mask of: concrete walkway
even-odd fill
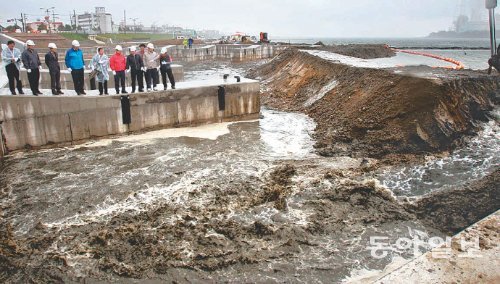
[[[500,240],[500,210],[453,237],[451,248],[444,246],[433,250],[390,272],[372,283],[380,284],[401,283],[500,283],[500,249],[498,245]]]

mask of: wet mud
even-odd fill
[[[262,102],[267,106],[283,110],[304,112],[313,118],[318,124],[315,134],[317,151],[323,156],[350,155],[367,156],[377,158],[395,154],[407,155],[414,154],[419,155],[453,150],[460,145],[463,137],[474,134],[479,130],[477,126],[478,122],[487,121],[490,112],[498,100],[500,89],[500,77],[488,75],[481,71],[438,71],[425,67],[406,67],[399,69],[372,69],[358,68],[330,62],[294,49],[289,49],[267,64],[251,71],[249,76],[263,80]]]

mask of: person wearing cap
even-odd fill
[[[65,63],[68,69],[72,76],[75,90],[78,95],[86,95],[84,88],[84,66],[85,66],[83,53],[80,49],[80,44],[77,40],[73,40],[71,48],[67,50],[65,57]]]
[[[24,94],[22,87],[22,83],[20,79],[19,71],[21,67],[21,57],[22,55],[19,49],[15,47],[15,43],[12,39],[7,42],[7,48],[3,49],[1,55],[2,59],[2,63],[5,67],[8,79],[9,84],[9,88],[12,95],[17,95],[15,91],[16,86],[19,94]]]
[[[162,77],[162,82],[164,86],[164,90],[168,89],[167,88],[167,74],[169,80],[171,84],[172,89],[175,89],[175,81],[172,70],[171,66],[172,60],[171,56],[168,53],[168,49],[164,46],[161,51],[160,58],[160,70]]]
[[[139,92],[143,92],[144,88],[142,76],[142,70],[144,66],[144,64],[141,55],[137,54],[135,45],[129,48],[130,52],[131,53],[127,56],[126,65],[126,71],[130,70],[131,74],[132,88],[132,93],[135,93],[136,87],[136,81],[138,84],[139,88]]]
[[[125,77],[126,63],[126,59],[124,55],[122,53],[122,47],[118,44],[115,49],[116,50],[115,54],[111,57],[110,62],[110,67],[113,71],[115,83],[115,89],[117,94],[121,93],[120,92],[120,83],[121,85],[122,94],[127,94],[125,87]]]
[[[22,54],[21,59],[23,63],[25,69],[27,70],[30,87],[34,96],[38,96],[38,95],[42,94],[39,89],[40,74],[39,70],[42,69],[40,60],[39,56],[37,52],[34,48],[36,44],[31,40],[26,41],[27,48]]]
[[[93,57],[90,63],[90,68],[92,71],[97,70],[96,79],[98,83],[99,95],[103,95],[103,93],[108,96],[108,87],[107,83],[109,80],[109,61],[108,56],[104,52],[104,48],[100,46],[97,50],[97,54]]]
[[[154,46],[151,42],[147,46],[147,50],[144,55],[144,64],[147,70],[146,71],[146,80],[147,90],[151,92],[151,86],[153,86],[153,90],[157,92],[157,86],[159,79],[158,68],[159,70],[159,56],[154,50]]]
[[[58,59],[57,47],[55,43],[49,43],[48,48],[49,48],[49,52],[45,55],[45,62],[49,70],[49,72],[51,79],[51,86],[52,94],[55,95],[59,95],[64,93],[61,91],[60,76],[60,67]]]

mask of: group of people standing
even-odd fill
[[[116,45],[115,52],[110,58],[105,54],[103,47],[97,48],[97,52],[93,57],[88,66],[91,70],[90,76],[98,82],[99,95],[108,95],[108,82],[110,78],[109,71],[111,70],[114,77],[116,94],[127,94],[125,86],[126,74],[130,73],[131,77],[132,93],[136,92],[137,86],[139,92],[144,92],[144,80],[145,78],[147,91],[157,91],[157,84],[159,84],[159,72],[161,73],[164,90],[167,90],[167,78],[171,85],[172,89],[175,89],[175,80],[172,70],[172,58],[168,53],[167,47],[156,53],[153,43],[139,45],[139,51],[136,46],[129,47],[129,55],[125,57],[122,46]],[[12,95],[16,95],[16,86],[19,93],[24,95],[19,73],[22,63],[27,72],[31,90],[35,96],[42,94],[39,89],[40,72],[42,65],[39,55],[34,48],[36,43],[29,39],[26,43],[26,50],[21,53],[19,49],[15,48],[15,41],[8,41],[7,48],[2,51],[2,61],[5,67],[9,81],[9,87]],[[84,87],[85,62],[83,52],[78,41],[74,40],[71,48],[65,53],[65,62],[67,69],[71,74],[77,95],[86,95]],[[49,51],[45,56],[45,62],[48,67],[51,80],[52,95],[61,95],[60,73],[61,71],[58,57],[57,46],[51,42],[48,46]]]

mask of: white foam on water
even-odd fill
[[[269,110],[264,113],[264,119],[260,120],[261,138],[268,150],[265,154],[276,158],[293,159],[309,158],[318,156],[314,152],[314,141],[311,136],[316,127],[314,120],[306,115],[297,113],[289,113]]]
[[[209,169],[205,169],[200,171],[195,171],[187,174],[179,180],[167,186],[160,185],[148,187],[147,189],[132,193],[124,200],[118,201],[109,196],[101,204],[96,205],[96,209],[83,214],[79,214],[54,222],[43,224],[49,228],[55,228],[62,229],[74,226],[81,226],[93,222],[106,222],[115,216],[127,213],[136,215],[142,212],[149,211],[154,207],[157,208],[167,203],[172,205],[181,204],[187,201],[186,195],[189,189],[194,189],[192,182],[196,180],[200,180],[213,175],[213,170]]]
[[[500,167],[500,126],[497,120],[500,115],[500,109],[496,109],[493,114],[496,118],[487,123],[483,124],[483,129],[477,136],[470,139],[466,146],[457,150],[447,157],[441,158],[430,157],[426,163],[422,165],[386,169],[378,178],[381,182],[383,186],[392,190],[398,195],[407,195],[412,196],[426,194],[442,188],[464,185],[467,182],[480,179],[491,173],[495,169]]]

